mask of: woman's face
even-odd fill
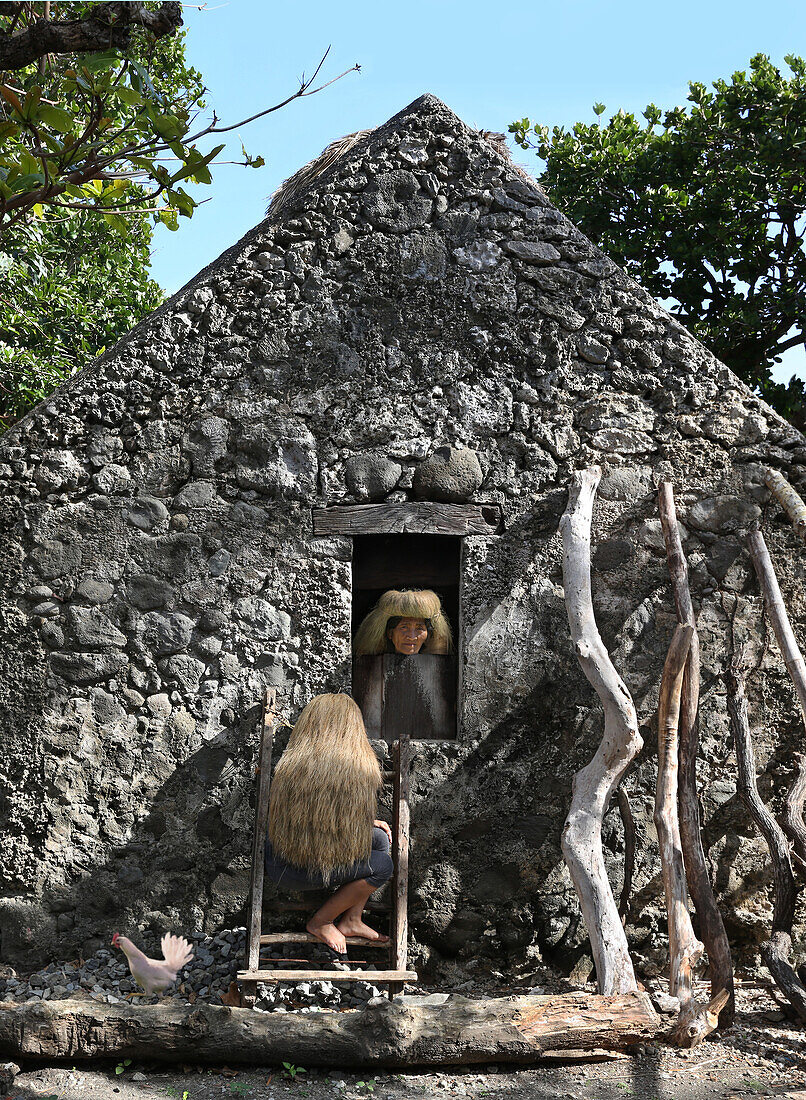
[[[402,618],[398,624],[387,633],[396,652],[409,655],[418,653],[427,639],[428,635],[427,623],[423,619],[409,618]]]

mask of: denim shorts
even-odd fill
[[[276,856],[267,837],[265,852],[265,870],[268,877],[280,886],[292,891],[300,891],[340,887],[347,883],[364,879],[376,889],[392,878],[393,868],[389,838],[383,829],[374,826],[371,853],[368,861],[359,861],[347,867],[337,868],[325,881],[321,872],[297,867]]]

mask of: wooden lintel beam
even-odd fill
[[[312,509],[314,537],[341,535],[352,536],[370,534],[429,534],[453,536],[494,535],[501,531],[501,511],[499,505],[423,502],[400,504],[373,504]]]

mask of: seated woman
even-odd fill
[[[393,652],[410,655],[421,652],[444,654],[452,652],[452,637],[450,624],[442,609],[440,597],[431,590],[389,590],[383,594],[375,607],[361,623],[354,640],[354,652],[356,656]]]
[[[392,876],[393,864],[390,853],[391,831],[387,823],[374,818],[382,778],[379,762],[369,742],[359,708],[348,695],[327,693],[313,698],[304,709],[292,731],[288,744],[277,766],[271,786],[268,836],[265,855],[267,875],[275,882],[294,891],[338,887],[307,923],[308,931],[342,957],[346,951],[346,936],[361,936],[383,942],[388,940],[362,921],[363,909],[370,895]]]

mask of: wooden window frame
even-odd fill
[[[364,535],[411,534],[441,535],[463,539],[467,536],[500,534],[503,528],[500,505],[492,504],[463,504],[428,502],[395,504],[369,504],[312,508],[313,535],[317,538],[338,536],[351,537]],[[456,729],[454,737],[447,739],[432,739],[436,742],[457,743],[461,738],[461,708],[463,697],[463,669],[464,633],[461,595],[464,557],[464,541],[459,544],[459,580],[456,701]]]

